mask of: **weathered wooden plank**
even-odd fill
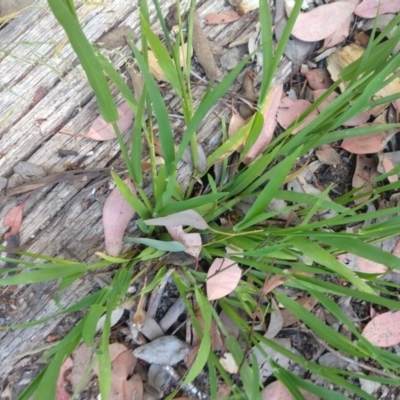
[[[89,169],[121,165],[117,142],[97,142],[60,133],[84,133],[99,113],[91,91],[71,49],[65,40],[65,35],[54,19],[43,1],[37,1],[38,7],[28,11],[0,31],[0,150],[2,154],[0,161],[1,175],[8,176],[17,161],[26,160],[41,166],[50,173],[63,171],[65,162],[78,163],[81,168]],[[90,182],[75,184],[61,183],[31,195],[27,201],[21,233],[21,245],[29,243],[26,251],[88,262],[96,260],[94,246],[103,245],[101,220],[102,204],[87,187]],[[53,282],[43,284],[8,288],[0,290],[0,311],[3,325],[14,324],[46,317],[59,311],[53,299],[58,286]],[[90,40],[94,42],[104,33],[118,25],[128,25],[139,36],[137,2],[112,0],[101,6],[80,5],[78,11],[82,25]],[[29,350],[43,344],[43,340],[56,326],[61,318],[55,318],[45,324],[18,331],[0,331],[0,376],[5,376],[10,372],[19,356]],[[216,147],[220,139],[220,119],[222,115],[229,118],[229,109],[223,101],[214,106],[199,130],[198,137],[207,154]],[[226,44],[240,32],[244,34],[253,28],[255,21],[247,18],[232,24],[205,27],[206,35],[216,43]],[[63,308],[73,304],[94,288],[94,280],[86,276],[61,293],[60,302]],[[210,0],[198,5],[200,14],[223,11],[228,8],[223,2]],[[123,66],[129,57],[129,49],[124,48],[108,53],[117,67]],[[32,110],[28,108],[39,85],[45,88],[46,95]],[[179,167],[180,182],[187,182],[190,177],[191,167],[183,161]],[[9,199],[0,209],[0,221],[11,207],[21,201],[22,197]],[[59,148],[78,151],[79,155],[60,159],[57,153]],[[198,105],[205,89],[204,85],[198,85],[193,92]],[[279,79],[284,80],[290,72],[290,65],[286,63],[281,69]],[[162,1],[164,15],[175,0]],[[182,126],[182,120],[170,117],[175,126]],[[176,100],[171,99],[171,110],[177,110]],[[154,7],[150,6],[152,17],[155,21]],[[236,83],[232,90],[237,92],[240,85]],[[129,228],[132,233],[136,228],[133,222]],[[6,230],[0,226],[0,235]],[[43,122],[37,127],[38,119]]]

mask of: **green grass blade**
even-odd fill
[[[101,114],[105,121],[110,123],[117,121],[119,117],[116,106],[99,62],[91,45],[84,34],[78,21],[67,5],[63,0],[48,0],[48,3],[54,15],[67,34],[69,41],[81,64],[87,76],[89,82],[94,91]]]
[[[174,172],[175,168],[175,156],[174,139],[167,109],[162,96],[153,78],[150,73],[148,68],[142,55],[134,43],[130,41],[131,47],[146,84],[151,101],[153,102],[155,115],[159,126],[159,136],[160,140],[167,173],[168,176]]]
[[[245,223],[263,213],[266,208],[270,202],[275,196],[277,192],[282,185],[300,152],[302,151],[301,146],[298,150],[281,162],[271,169],[271,173],[274,174],[273,177],[261,192],[250,209],[246,214],[242,221],[234,227],[236,231],[240,231]]]
[[[161,42],[158,38],[153,32],[150,27],[146,22],[142,16],[141,18],[141,26],[149,44],[155,56],[158,61],[159,65],[164,73],[166,78],[180,98],[182,99],[182,92],[178,76],[176,69],[181,67],[180,65],[176,66],[175,65],[167,51]]]
[[[105,311],[104,307],[100,304],[94,304],[84,319],[82,331],[82,338],[87,346],[92,347],[94,343],[94,338],[98,321]]]
[[[324,249],[309,240],[298,237],[290,239],[289,243],[296,247],[303,254],[307,256],[316,262],[326,267],[349,281],[359,290],[371,294],[375,294],[373,289],[352,271],[342,264],[334,257]]]

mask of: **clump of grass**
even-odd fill
[[[225,380],[232,388],[232,398],[258,399],[263,383],[259,379],[257,362],[226,330],[216,311],[221,308],[240,328],[249,349],[254,346],[266,355],[263,346],[272,348],[311,372],[365,399],[373,398],[347,378],[360,378],[397,386],[400,372],[400,357],[373,345],[366,340],[333,299],[344,296],[399,311],[400,304],[383,283],[370,276],[349,270],[336,259],[335,255],[349,251],[367,259],[376,260],[394,270],[400,269],[398,259],[372,245],[397,234],[400,220],[397,209],[391,208],[366,214],[361,212],[368,202],[352,207],[352,201],[367,196],[357,188],[334,201],[327,200],[328,190],[318,197],[286,190],[283,186],[296,161],[320,145],[400,126],[394,124],[340,130],[341,124],[359,113],[400,97],[400,94],[379,100],[372,100],[372,96],[387,84],[386,77],[396,73],[400,63],[400,55],[390,56],[400,37],[400,27],[396,28],[390,39],[384,41],[384,32],[372,40],[363,57],[343,71],[341,81],[317,101],[293,126],[276,138],[260,157],[245,165],[229,180],[216,183],[208,171],[218,162],[223,162],[226,174],[227,159],[240,142],[254,143],[261,131],[264,116],[257,110],[247,127],[222,143],[207,159],[207,172],[200,173],[197,168],[196,131],[214,103],[225,95],[248,60],[244,60],[220,82],[210,87],[196,109],[192,100],[190,76],[191,59],[188,55],[183,69],[179,67],[179,44],[187,40],[190,49],[195,1],[191,5],[188,15],[188,33],[185,39],[182,20],[175,43],[166,28],[158,0],[153,0],[165,37],[166,47],[151,30],[146,0],[141,1],[141,52],[131,37],[130,46],[145,83],[139,103],[111,63],[91,46],[83,34],[71,0],[49,0],[50,8],[65,30],[95,93],[103,118],[113,124],[129,175],[138,192],[138,196],[133,195],[121,178],[113,174],[115,184],[140,216],[138,226],[143,227],[143,235],[150,237],[154,232],[140,221],[149,217],[163,216],[189,209],[197,211],[209,223],[208,242],[202,249],[201,257],[210,263],[217,257],[225,257],[225,247],[239,248],[241,252],[228,258],[242,266],[243,276],[233,295],[211,303],[204,292],[205,273],[181,266],[172,276],[201,339],[199,354],[183,381],[191,383],[206,365],[208,371],[211,398],[216,398],[218,380]],[[111,313],[125,299],[129,285],[145,274],[134,269],[142,261],[157,260],[166,253],[147,246],[142,252],[134,251],[116,258],[108,257],[92,265],[37,256],[38,262],[20,260],[18,266],[5,272],[24,272],[0,279],[0,285],[33,283],[61,278],[61,289],[86,273],[117,263],[118,267],[110,286],[91,294],[60,314],[87,309],[86,317],[44,356],[49,363],[18,398],[54,399],[59,368],[81,340],[94,347],[95,327],[102,314],[106,316],[96,357],[98,363],[101,398],[108,398],[111,386],[111,365],[108,351]],[[352,333],[353,340],[332,329],[281,291],[273,293],[276,301],[295,315],[328,346],[355,360],[371,359],[381,367],[382,376],[329,368],[307,360],[254,331],[249,323],[257,310],[266,315],[271,309],[270,299],[263,294],[264,283],[273,275],[285,278],[285,285],[301,290],[313,297]],[[291,31],[303,1],[297,0],[282,38],[275,50],[272,38],[272,26],[268,2],[260,2],[263,60],[273,60],[263,67],[258,107],[263,107]],[[186,126],[180,141],[175,142],[166,104],[149,70],[147,55],[148,46],[154,53],[181,105]],[[301,388],[322,398],[345,397],[303,380],[270,359],[275,378],[284,383],[296,399],[302,399]],[[240,384],[234,384],[211,349],[210,332],[212,319],[224,335],[227,348],[239,366]],[[129,151],[116,124],[118,116],[108,81],[115,85],[136,114]],[[264,211],[274,198],[289,201],[287,210],[299,215],[303,222],[296,226],[284,228],[260,224],[276,215]],[[347,89],[313,121],[292,137],[292,132],[341,82],[347,82]],[[249,198],[256,198],[247,213],[229,229],[221,229],[216,220],[240,202]],[[191,147],[194,164],[193,177],[185,191],[178,185],[178,164],[187,146]],[[144,192],[141,164],[141,146],[144,139],[150,146],[152,198]],[[390,220],[354,233],[335,232],[335,228],[383,216],[394,216]],[[386,184],[387,173],[376,179],[380,187],[372,192],[372,201],[386,191],[399,189],[400,183]],[[212,193],[192,197],[194,184],[206,175]],[[163,127],[158,133],[165,163],[157,166],[155,152],[156,124]],[[193,293],[204,322],[200,329],[192,304],[186,300],[189,292]],[[337,212],[332,218],[321,220],[315,217],[328,210]],[[167,269],[161,268],[149,287],[160,281]],[[400,22],[397,16],[388,26],[389,31]],[[246,145],[240,157],[242,161],[250,147]],[[303,262],[304,256],[313,262],[311,266]]]

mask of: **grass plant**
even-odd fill
[[[259,399],[261,388],[257,363],[247,351],[255,345],[262,354],[267,346],[286,356],[298,365],[357,396],[369,400],[374,398],[348,378],[358,378],[399,386],[400,356],[375,346],[366,340],[337,304],[337,298],[348,296],[355,300],[392,310],[400,310],[400,303],[392,290],[400,290],[399,285],[378,281],[375,276],[354,272],[339,262],[335,255],[349,251],[367,259],[380,262],[392,270],[400,270],[399,258],[378,249],[373,244],[398,234],[399,209],[391,208],[368,213],[363,212],[368,202],[354,207],[353,200],[366,196],[357,188],[332,202],[326,192],[321,197],[287,191],[284,186],[298,159],[305,156],[320,145],[388,129],[399,128],[400,123],[342,130],[342,122],[377,105],[400,97],[400,93],[385,99],[375,100],[371,97],[399,74],[400,55],[390,55],[400,39],[400,15],[393,19],[389,28],[394,30],[389,40],[382,33],[373,39],[363,57],[345,69],[332,91],[344,81],[348,87],[313,121],[293,136],[293,131],[311,111],[329,95],[329,90],[291,127],[276,138],[260,157],[245,165],[229,181],[215,182],[210,171],[216,163],[223,162],[225,176],[228,157],[246,140],[254,141],[260,133],[264,120],[260,110],[264,105],[292,28],[303,1],[297,0],[282,38],[275,49],[272,34],[271,11],[266,1],[259,1],[263,57],[272,61],[263,67],[258,109],[248,124],[207,156],[207,172],[198,172],[196,132],[214,103],[225,95],[247,62],[248,57],[219,82],[211,84],[198,106],[194,106],[190,77],[191,57],[187,54],[183,69],[179,65],[179,45],[185,41],[191,46],[195,1],[191,2],[186,26],[181,20],[176,38],[171,37],[162,17],[159,0],[154,0],[166,45],[151,31],[147,0],[141,0],[141,51],[133,38],[128,41],[145,83],[141,96],[138,102],[115,67],[88,42],[79,24],[72,0],[48,0],[51,10],[65,30],[93,89],[103,118],[113,124],[127,169],[138,194],[134,196],[121,178],[113,174],[115,184],[140,217],[138,226],[143,228],[143,238],[159,239],[160,230],[147,227],[140,221],[189,209],[197,211],[208,223],[211,229],[203,231],[209,239],[200,256],[211,264],[216,257],[225,257],[225,247],[240,248],[238,254],[229,256],[242,267],[242,278],[233,295],[214,302],[207,300],[205,289],[205,273],[186,267],[179,268],[171,275],[201,338],[198,356],[185,377],[184,383],[192,382],[205,367],[209,378],[210,398],[216,398],[218,380],[223,380],[232,387],[232,399]],[[111,386],[111,364],[108,351],[111,314],[116,307],[125,301],[129,286],[140,279],[147,271],[137,269],[138,263],[162,260],[168,252],[149,246],[140,251],[135,249],[116,258],[106,256],[91,265],[21,252],[22,259],[17,261],[14,268],[3,270],[0,285],[20,285],[60,279],[60,291],[87,272],[117,265],[111,285],[87,296],[73,306],[59,312],[58,316],[81,310],[86,310],[86,316],[42,357],[49,363],[19,396],[20,400],[54,398],[60,366],[82,340],[89,346],[95,346],[96,325],[102,315],[106,316],[96,354],[99,365],[99,385],[102,400],[108,398]],[[274,291],[273,296],[280,305],[294,314],[326,345],[348,358],[360,363],[370,359],[383,372],[379,375],[331,368],[307,360],[254,331],[252,323],[256,311],[265,316],[271,311],[271,298],[263,295],[264,283],[277,274],[286,279],[285,286],[302,290],[318,300],[324,309],[339,320],[353,335],[351,339],[331,328],[284,293]],[[186,127],[179,141],[174,135],[165,101],[149,70],[147,48],[153,51],[180,104]],[[296,399],[304,399],[301,388],[323,399],[345,399],[343,395],[301,379],[265,355],[273,367],[273,376],[284,383]],[[213,319],[225,337],[226,346],[240,368],[235,383],[211,349],[210,332]],[[118,113],[109,87],[114,84],[136,114],[128,147],[116,124]],[[301,217],[302,223],[285,228],[261,223],[275,217],[274,213],[264,211],[273,198],[288,201],[287,210]],[[250,198],[256,198],[247,213],[229,229],[221,228],[216,221],[240,202]],[[184,188],[179,186],[177,170],[183,153],[189,145],[194,165],[192,181]],[[150,148],[152,196],[145,193],[141,165],[143,140]],[[243,332],[246,348],[227,333],[216,309],[224,311]],[[345,233],[337,228],[383,216],[391,217],[385,222],[370,226],[357,233]],[[399,190],[400,182],[387,184],[387,174],[376,178],[377,188],[372,193],[372,201],[384,193]],[[193,196],[194,185],[200,178],[208,178],[211,193]],[[193,294],[203,319],[202,327],[198,324],[193,306],[187,299],[188,292]],[[158,134],[165,164],[157,165],[154,145]],[[168,270],[162,266],[147,287],[155,287]],[[327,220],[317,217],[328,210],[337,214]],[[20,329],[45,322],[40,320],[12,327]],[[240,157],[244,159],[250,146],[246,146]],[[303,262],[306,257],[312,264]]]

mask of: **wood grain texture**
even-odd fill
[[[93,94],[63,32],[50,12],[44,0],[37,0],[34,7],[12,21],[0,31],[0,170],[2,176],[9,177],[15,164],[22,160],[31,162],[44,168],[49,174],[64,171],[66,162],[79,164],[80,168],[93,169],[122,165],[117,142],[97,142],[60,133],[85,134],[98,113]],[[103,231],[101,223],[102,204],[89,188],[93,181],[78,183],[59,183],[30,195],[26,203],[21,233],[21,245],[28,244],[27,251],[87,262],[96,261],[95,251],[104,250]],[[54,299],[57,287],[56,281],[22,287],[0,288],[0,315],[2,325],[15,324],[47,317],[59,311]],[[84,30],[90,41],[94,42],[111,29],[120,25],[129,25],[139,38],[138,24],[139,18],[136,1],[107,0],[100,6],[79,3],[78,14]],[[42,325],[20,330],[0,331],[0,376],[6,377],[21,355],[44,344],[45,338],[61,320],[55,318]],[[229,95],[225,100],[217,103],[198,131],[198,139],[207,154],[217,147],[220,140],[220,116],[230,117]],[[240,35],[251,32],[255,22],[247,18],[227,25],[203,26],[206,35],[213,44],[225,45]],[[68,307],[96,287],[92,277],[84,277],[59,294],[61,307]],[[130,51],[126,48],[103,52],[124,72]],[[229,9],[223,2],[208,0],[198,6],[199,16]],[[0,221],[10,208],[22,201],[27,195],[7,199],[0,206]],[[190,177],[191,167],[182,161],[179,167],[179,179],[184,186]],[[163,89],[172,115],[179,111],[177,100]],[[291,65],[284,61],[277,79],[285,81],[291,72]],[[39,87],[43,87],[47,95],[30,109],[30,105]],[[195,82],[194,97],[198,105],[206,86]],[[78,156],[58,157],[57,149],[78,151]],[[161,1],[164,15],[175,0]],[[173,127],[183,127],[181,119],[171,116]],[[156,21],[154,7],[150,6],[152,21]],[[133,233],[136,225],[132,223],[128,229]],[[154,30],[158,32],[160,27],[155,23]],[[231,89],[237,93],[239,84]],[[122,100],[115,91],[117,102]],[[6,231],[1,225],[0,235]],[[175,133],[179,141],[179,129]]]

